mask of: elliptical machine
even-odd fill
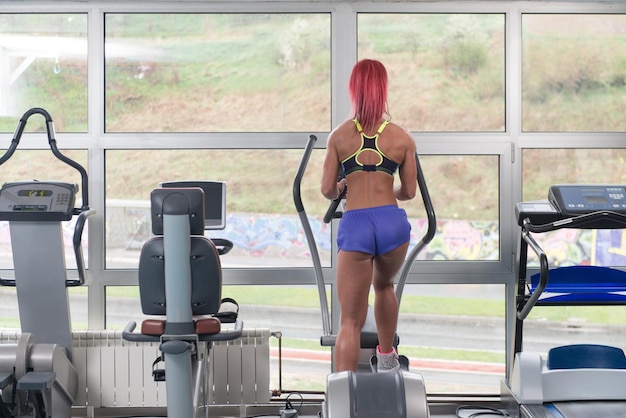
[[[0,159],[0,165],[6,162],[15,152],[29,117],[37,113],[45,117],[49,146],[54,156],[79,171],[82,183],[82,204],[80,208],[74,208],[79,185],[54,181],[39,181],[35,180],[5,183],[0,190],[0,220],[9,222],[15,279],[0,278],[0,286],[16,286],[22,334],[17,344],[0,344],[0,417],[69,417],[72,405],[78,393],[78,377],[72,361],[72,340],[70,314],[67,287],[83,285],[85,281],[85,269],[81,244],[82,233],[87,218],[96,213],[88,206],[88,184],[86,171],[80,164],[64,155],[57,149],[53,121],[48,112],[40,108],[33,108],[26,112],[20,120],[9,148]],[[79,279],[67,279],[63,235],[61,222],[69,220],[78,215],[74,229],[73,244]]]
[[[361,355],[357,373],[346,371],[330,374],[327,378],[326,398],[321,409],[324,418],[345,418],[357,416],[361,417],[428,418],[429,413],[424,382],[420,374],[408,371],[408,359],[402,355],[400,360],[402,368],[401,372],[388,374],[376,373],[373,361],[378,340],[373,309],[369,307],[366,322],[361,334]],[[295,205],[307,239],[313,263],[322,314],[323,334],[320,340],[322,346],[335,346],[336,334],[332,332],[331,319],[322,267],[316,243],[301,197],[301,182],[317,139],[316,135],[310,135],[293,184],[293,196]],[[428,219],[428,227],[425,234],[408,255],[399,275],[396,287],[396,296],[400,304],[405,283],[411,266],[416,257],[434,237],[436,230],[436,217],[419,160],[416,153],[417,177],[418,184]],[[324,217],[324,222],[329,223],[332,219],[342,216],[337,210],[345,198],[343,194],[331,203]],[[399,339],[396,335],[396,346]]]

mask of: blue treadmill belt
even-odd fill
[[[556,302],[565,304],[569,302],[574,303],[613,303],[626,302],[626,272],[607,267],[589,266],[569,266],[549,270],[548,283],[540,300]],[[534,292],[539,283],[540,274],[535,274],[530,277],[531,293]]]

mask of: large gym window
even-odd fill
[[[276,149],[212,150],[106,150],[106,268],[136,268],[143,243],[151,236],[149,193],[163,181],[199,180],[222,181],[226,183],[226,226],[225,230],[207,231],[209,237],[230,239],[234,244],[234,249],[222,257],[222,267],[312,267],[310,254],[293,201],[292,190],[293,181],[303,150]],[[323,150],[315,150],[302,185],[303,200],[307,210],[323,264],[330,266],[330,226],[322,221],[328,204],[319,191]]]
[[[624,184],[626,177],[624,173],[624,162],[626,158],[626,150],[622,149],[523,149],[523,201],[547,199],[550,186],[556,184]],[[535,237],[547,252],[551,265],[588,264],[610,266],[626,266],[626,234],[621,230],[564,229],[544,234],[539,234]],[[537,266],[538,260],[531,251],[529,258]]]
[[[106,268],[136,268],[141,247],[151,234],[149,195],[163,181],[198,180],[225,181],[227,209],[226,228],[222,231],[207,231],[207,237],[230,239],[235,248],[221,259],[223,267],[312,267],[310,252],[293,203],[292,182],[301,154],[301,150],[108,150],[106,170]],[[435,238],[420,255],[418,259],[464,261],[498,260],[500,247],[498,181],[499,157],[495,155],[428,156],[420,157],[437,216],[438,229]],[[314,150],[302,186],[303,199],[323,265],[330,266],[331,252],[331,227],[322,220],[329,203],[318,190],[324,150]],[[400,205],[407,210],[412,225],[412,246],[422,237],[427,226],[422,202],[419,197]]]
[[[417,259],[460,261],[494,261],[500,259],[499,183],[498,177],[499,169],[499,155],[421,155],[420,160],[437,218],[437,231],[435,237],[422,252]],[[407,212],[412,224],[412,240],[411,247],[423,236],[427,224],[419,190],[415,199],[399,203]]]
[[[17,119],[29,109],[35,107],[45,108],[53,117],[58,132],[87,132],[87,14],[74,14],[52,13],[50,14],[0,14],[0,132],[13,132]],[[40,126],[44,126],[42,118]]]
[[[392,119],[412,131],[496,131],[501,132],[505,130],[504,73],[504,14],[371,14],[360,13],[358,17],[358,59],[372,58],[381,60],[387,67],[389,74],[389,100]]]
[[[435,285],[407,285],[404,290],[400,306],[400,314],[397,332],[400,338],[399,353],[408,356],[411,362],[411,369],[420,371],[425,378],[428,394],[475,393],[489,394],[498,393],[505,371],[505,298],[505,285],[469,284],[457,284],[451,285],[437,284]]]
[[[523,49],[522,82],[523,131],[562,131],[573,132],[577,131],[622,132],[626,130],[624,91],[626,84],[626,15],[529,14],[523,14],[522,19],[522,45]]]
[[[288,131],[325,131],[330,129],[330,14],[325,14],[106,14],[105,55],[106,132],[265,132]]]

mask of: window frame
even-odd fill
[[[130,4],[121,0],[72,2],[63,0],[52,3],[40,0],[0,3],[0,13],[88,13],[88,132],[82,133],[58,134],[63,149],[80,149],[88,151],[90,202],[97,214],[89,220],[88,325],[90,329],[105,329],[105,287],[137,284],[137,269],[104,269],[105,201],[103,183],[106,162],[104,157],[107,149],[221,148],[226,141],[231,149],[270,148],[303,148],[309,134],[315,134],[319,139],[316,147],[325,148],[328,132],[214,133],[137,134],[106,133],[104,129],[104,14],[109,13],[161,12],[256,13],[331,13],[331,125],[336,126],[349,112],[349,104],[345,89],[351,68],[357,57],[357,16],[359,12],[370,13],[501,13],[505,15],[505,131],[501,133],[468,132],[464,133],[414,133],[418,152],[423,155],[462,154],[491,154],[499,156],[499,170],[500,260],[485,262],[416,261],[411,268],[407,284],[447,283],[505,284],[507,291],[507,341],[509,341],[515,313],[514,300],[515,271],[519,235],[514,216],[515,203],[520,200],[522,187],[521,156],[523,149],[548,147],[585,148],[592,142],[594,148],[624,148],[623,133],[534,133],[521,131],[521,16],[530,13],[577,13],[626,14],[626,2],[539,1],[533,2],[507,1],[503,2],[481,1],[476,2],[448,1],[403,3],[344,1],[305,2],[296,0],[284,1],[249,0],[230,2],[169,1],[147,0]],[[231,269],[224,270],[224,284],[314,285],[313,268]],[[26,149],[48,149],[45,135],[26,133],[20,147]],[[324,268],[325,279],[333,286],[334,267]],[[10,134],[0,134],[0,144],[6,147],[12,138]],[[333,322],[338,324],[338,313],[333,312]],[[333,254],[331,262],[335,265],[337,256]]]

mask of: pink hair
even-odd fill
[[[387,92],[388,78],[386,70],[384,66],[380,61],[368,59],[363,59],[355,64],[349,82],[349,92],[352,105],[353,117],[358,119],[365,132],[370,134],[376,131],[378,122],[384,113],[388,113],[387,104]]]

